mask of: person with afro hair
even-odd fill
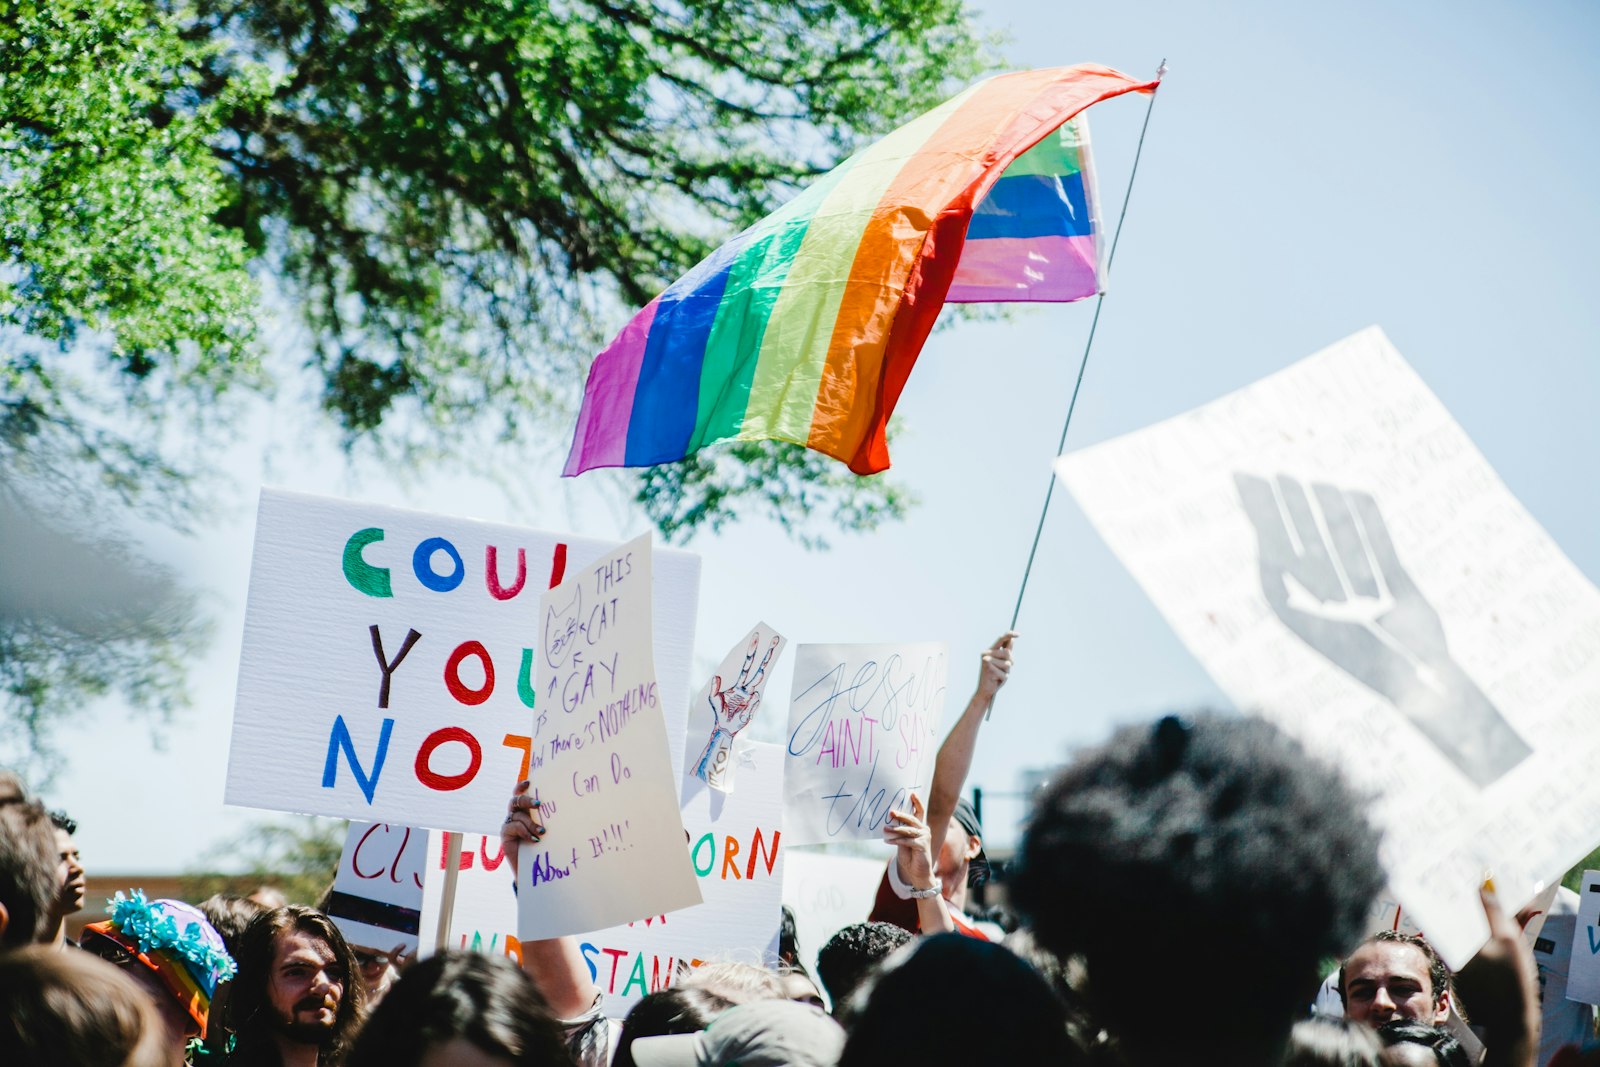
[[[1089,1008],[1135,1067],[1176,1062],[1224,1062],[1241,1067],[1281,1064],[1291,1028],[1318,990],[1322,960],[1342,956],[1361,936],[1368,908],[1383,884],[1375,832],[1363,814],[1364,805],[1335,772],[1310,758],[1298,743],[1264,720],[1203,715],[1120,729],[1104,746],[1081,753],[1059,772],[1037,801],[1016,860],[1011,896],[1041,945],[1060,956],[1083,959]],[[1178,960],[1195,973],[1197,988],[1180,988],[1169,979]]]

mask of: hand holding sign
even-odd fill
[[[1273,482],[1237,471],[1233,476],[1243,508],[1258,536],[1261,589],[1277,617],[1306,643],[1400,710],[1474,785],[1488,786],[1532,752],[1449,652],[1440,618],[1401,565],[1378,507],[1371,494],[1314,483],[1310,498],[1299,481],[1280,474]]]

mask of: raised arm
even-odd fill
[[[902,872],[916,904],[920,931],[924,934],[954,932],[955,925],[934,872],[934,856],[928,823],[924,822],[925,811],[919,797],[912,792],[909,811],[892,810],[883,832],[885,842],[896,846],[898,869]]]
[[[932,855],[939,857],[947,831],[970,770],[979,731],[998,690],[1006,683],[1013,661],[1013,646],[1018,634],[1009,631],[994,642],[982,655],[977,687],[968,704],[943,742],[937,754],[927,805],[927,824],[930,830]],[[897,868],[902,880],[908,880],[904,865]]]
[[[560,1020],[576,1020],[593,1009],[601,992],[591,979],[576,938],[572,936],[522,942],[522,967],[548,1003],[554,1016]],[[518,860],[521,842],[538,843],[546,833],[537,799],[529,795],[530,781],[519,782],[510,800],[508,817],[502,825],[501,844],[514,872],[519,872]]]

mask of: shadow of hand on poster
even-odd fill
[[[1495,782],[1532,753],[1529,746],[1451,656],[1438,612],[1429,604],[1400,563],[1375,500],[1368,493],[1313,483],[1309,497],[1300,481],[1280,474],[1273,481],[1236,471],[1234,478],[1240,501],[1258,536],[1261,589],[1276,616],[1308,645],[1395,707],[1472,783],[1481,788]]]

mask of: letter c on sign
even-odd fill
[[[475,777],[481,765],[481,749],[475,737],[465,729],[458,727],[446,727],[438,730],[428,736],[419,748],[415,764],[415,774],[419,781],[427,787],[437,791],[452,791],[468,785]],[[437,748],[448,742],[458,742],[467,746],[470,754],[470,763],[466,770],[456,775],[439,775],[430,768],[431,757]]]
[[[343,552],[343,573],[352,587],[372,597],[384,598],[393,596],[389,569],[372,566],[364,561],[362,553],[366,546],[384,539],[385,534],[382,528],[368,528],[356,532],[348,539]]]

